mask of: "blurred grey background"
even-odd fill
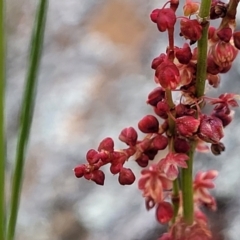
[[[156,26],[149,20],[149,13],[154,9],[162,6],[164,1],[124,0],[70,0],[66,1],[52,0],[49,6],[44,48],[38,87],[37,98],[26,166],[16,239],[23,240],[156,240],[163,229],[155,220],[154,210],[147,212],[141,193],[137,188],[137,184],[125,187],[118,184],[117,177],[112,176],[106,168],[105,187],[99,186],[92,182],[75,178],[72,169],[77,165],[85,162],[85,154],[89,148],[97,148],[98,144],[106,136],[116,138],[116,147],[124,147],[117,139],[120,132],[126,126],[137,126],[137,122],[145,115],[153,111],[145,103],[149,92],[156,86],[153,80],[153,72],[150,67],[152,59],[165,51],[166,35],[159,33]],[[10,184],[12,166],[14,162],[19,114],[27,63],[28,49],[37,1],[21,0],[7,0],[7,7],[7,111],[8,188]],[[239,148],[240,144],[239,109],[236,110],[234,123],[226,128],[224,141],[227,150],[219,157],[215,157],[211,154],[196,154],[196,169],[216,169],[221,172],[216,182],[216,188],[213,192],[217,197],[220,207],[218,212],[211,215],[213,228],[216,233],[216,239],[236,240],[240,239],[240,215],[239,211],[240,197],[240,169]],[[231,72],[223,75],[220,91],[240,93],[239,57]],[[135,170],[138,177],[141,170],[135,164],[129,163]],[[178,42],[181,46],[185,40],[178,38]],[[212,95],[217,95],[216,90],[210,90]]]

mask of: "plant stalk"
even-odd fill
[[[43,43],[47,9],[48,5],[48,0],[40,0],[39,3],[35,20],[35,22],[32,34],[31,45],[29,60],[29,65],[26,80],[21,112],[21,117],[20,121],[18,142],[17,146],[15,166],[13,174],[11,193],[10,211],[10,215],[7,232],[7,240],[13,240],[14,238],[17,219],[18,211],[20,200],[21,190],[23,179],[23,172],[26,153],[33,113],[36,93],[37,79],[38,74]]]
[[[5,127],[5,117],[4,119],[5,113],[5,77],[6,79],[5,72],[5,50],[6,46],[5,41],[5,2],[4,0],[0,0],[0,239],[5,239],[5,218],[6,214],[5,209],[5,161]]]
[[[199,98],[204,95],[206,77],[207,61],[208,39],[208,30],[209,24],[208,19],[210,12],[211,1],[207,0],[202,0],[199,13],[199,18],[201,22],[202,28],[202,36],[198,43],[197,71],[196,78],[196,97]],[[193,190],[193,161],[194,153],[196,146],[196,141],[192,141],[190,150],[188,154],[189,160],[187,161],[188,167],[187,169],[182,169],[182,187],[183,209],[183,215],[185,223],[189,225],[193,224],[194,216]]]

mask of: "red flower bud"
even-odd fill
[[[147,155],[143,154],[135,160],[138,164],[140,167],[146,167],[147,166],[149,161],[149,157]]]
[[[120,140],[128,145],[133,146],[135,145],[137,141],[138,135],[136,131],[133,127],[128,127],[130,128],[126,128],[122,130],[119,136],[119,140]]]
[[[79,165],[73,169],[76,177],[79,178],[83,177],[83,176],[85,172],[86,167],[83,163],[82,165]]]
[[[148,96],[148,98],[147,103],[151,105],[152,106],[156,106],[158,102],[162,101],[165,97],[165,90],[163,88],[159,87],[156,88],[151,92],[150,93]]]
[[[222,109],[218,111],[215,111],[212,115],[215,117],[219,118],[222,122],[223,127],[225,127],[231,123],[233,119],[234,113],[234,111],[231,111],[230,114],[225,110],[227,109]]]
[[[190,150],[190,146],[189,142],[185,139],[179,138],[175,138],[174,141],[174,149],[176,153],[186,153]]]
[[[151,145],[154,149],[158,150],[162,150],[166,148],[168,145],[168,141],[167,137],[166,137],[162,135],[157,135],[153,140],[152,145]]]
[[[200,39],[202,35],[202,27],[200,23],[195,19],[191,20],[187,18],[185,18],[180,21],[181,34],[187,39],[189,39],[194,42]]]
[[[160,222],[161,224],[165,224],[167,223],[172,219],[173,215],[173,209],[172,205],[168,202],[162,202],[158,204],[156,211],[156,217],[159,223]]]
[[[87,152],[86,157],[87,161],[91,164],[93,164],[97,162],[100,158],[99,159],[99,155],[97,151],[93,149],[91,149]]]
[[[188,64],[190,61],[192,57],[191,49],[187,43],[186,42],[183,46],[183,48],[179,48],[175,49],[175,55],[178,60],[181,64]]]
[[[133,183],[135,180],[135,175],[133,173],[131,169],[127,168],[122,168],[119,174],[119,178],[118,179],[120,184],[123,185],[129,185],[133,184]]]
[[[240,31],[233,33],[233,38],[235,47],[240,50]]]
[[[222,121],[219,118],[212,116],[203,115],[201,119],[198,136],[201,139],[207,142],[214,143],[214,144],[219,143],[220,139],[224,136],[223,131]]]
[[[105,151],[112,152],[114,149],[114,143],[112,139],[113,138],[108,137],[101,141],[98,147],[98,151],[104,150]]]
[[[155,113],[160,117],[164,119],[167,119],[168,117],[168,113],[169,109],[168,104],[164,101],[160,101],[162,102],[158,102],[157,106],[154,109]]]
[[[157,23],[157,20],[159,12],[160,9],[154,9],[150,15],[151,20],[155,23]]]
[[[165,8],[161,9],[157,9],[153,10],[153,11],[150,16],[152,21],[158,24],[157,25],[157,26],[160,32],[163,32],[169,29],[174,28],[174,26],[176,22],[176,16],[174,11],[170,8]]]
[[[160,84],[163,88],[172,90],[176,89],[181,80],[179,71],[176,65],[170,61],[169,60],[165,60],[164,62],[160,64],[158,68],[156,70],[155,75],[157,79],[156,78],[156,82]]]
[[[217,35],[221,41],[223,41],[227,43],[229,42],[232,36],[232,29],[228,27],[224,27],[226,28],[223,28],[217,31]]]
[[[152,115],[146,115],[143,119],[139,121],[138,126],[139,130],[143,132],[144,133],[154,133],[158,132],[159,128],[159,123],[156,117]]]
[[[100,185],[104,185],[105,175],[101,170],[96,170],[92,172],[92,176],[91,180],[95,182],[96,184]]]
[[[183,116],[176,119],[176,126],[177,130],[182,136],[189,137],[193,135],[193,134],[197,132],[200,122],[199,120],[191,116]]]
[[[152,69],[156,70],[159,65],[167,58],[166,54],[161,53],[159,57],[153,59],[151,67],[152,67]]]

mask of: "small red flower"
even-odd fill
[[[173,180],[175,180],[178,176],[179,172],[178,167],[185,168],[187,168],[188,167],[186,162],[189,158],[186,154],[180,153],[170,153],[172,152],[168,153],[166,157],[160,160],[158,164],[159,169],[165,173],[168,179]]]
[[[156,70],[155,75],[156,77],[155,81],[161,85],[164,89],[168,89],[172,90],[176,89],[180,82],[180,80],[181,80],[179,71],[176,65],[172,62],[168,60],[166,60],[160,64]]]
[[[187,18],[182,18],[180,22],[181,34],[187,39],[189,39],[194,42],[198,41],[201,38],[202,34],[202,27],[200,23],[195,19],[192,20]]]
[[[192,54],[191,49],[188,43],[185,43],[183,46],[183,48],[176,48],[175,51],[175,55],[179,62],[179,63],[184,64],[188,64],[192,58]]]
[[[224,68],[230,66],[236,57],[238,53],[238,49],[237,49],[229,42],[219,41],[211,47],[211,52],[213,55],[213,59],[215,63],[219,66]]]
[[[158,28],[160,32],[163,32],[169,29],[173,29],[176,22],[176,16],[174,10],[173,10],[170,8],[163,8],[161,9],[157,9],[153,10],[153,11],[150,16],[151,20],[155,23],[156,23]]]
[[[213,210],[217,209],[216,208],[216,203],[214,197],[209,193],[208,189],[213,189],[215,186],[213,182],[212,181],[218,176],[218,172],[214,170],[210,170],[206,172],[198,172],[195,177],[194,184],[193,182],[194,196],[195,202],[197,202],[202,203],[207,205]]]
[[[160,202],[157,206],[156,211],[156,217],[159,223],[164,224],[168,223],[172,218],[174,214],[172,205],[168,202],[162,201],[164,202]]]
[[[159,203],[163,201],[164,200],[164,196],[163,191],[166,190],[170,190],[172,187],[172,181],[167,178],[165,173],[161,172],[156,164],[149,166],[149,169],[145,169],[141,171],[141,177],[139,180],[138,184],[138,188],[143,191],[143,198],[144,196],[147,200],[151,200],[155,203]]]
[[[219,118],[212,116],[203,115],[201,118],[201,120],[199,128],[198,137],[203,140],[210,143],[215,143],[213,144],[219,143],[219,142],[224,135],[223,131],[223,127],[222,122]]]
[[[194,133],[196,133],[200,124],[200,121],[197,119],[191,116],[183,116],[176,119],[176,126],[177,130],[182,136],[189,137],[193,136]]]

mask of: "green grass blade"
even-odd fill
[[[34,26],[32,35],[31,44],[31,49],[29,59],[29,66],[27,75],[25,88],[22,105],[19,132],[18,142],[17,146],[15,168],[13,174],[11,194],[10,210],[10,214],[7,232],[7,240],[12,240],[14,239],[16,223],[17,221],[18,209],[20,201],[21,189],[23,178],[23,172],[25,159],[26,155],[26,151],[28,140],[32,119],[33,112],[36,92],[37,79],[43,43],[45,26],[47,9],[48,5],[48,0],[41,0],[38,7]]]
[[[4,117],[5,105],[5,45],[5,2],[4,0],[0,0],[0,239],[5,239],[5,121]]]

